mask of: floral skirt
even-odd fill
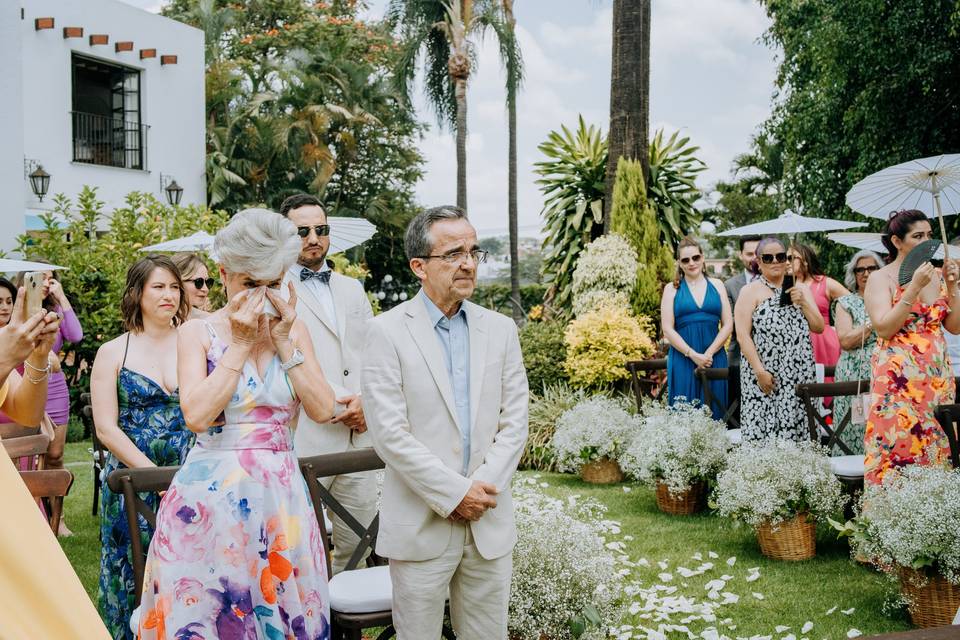
[[[148,556],[142,596],[139,637],[143,639],[240,640],[291,638],[298,640],[329,640],[329,604],[325,556],[318,523],[293,451],[267,449],[211,449],[197,443],[160,504],[157,528]]]

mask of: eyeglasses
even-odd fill
[[[297,231],[298,237],[305,238],[310,235],[311,229],[315,232],[317,236],[321,237],[328,236],[330,232],[330,225],[318,225],[313,227],[307,226],[298,226]]]
[[[433,255],[415,256],[421,259],[440,259],[449,264],[457,264],[461,262],[468,256],[472,258],[476,264],[480,264],[486,261],[488,252],[481,249],[475,249],[470,251],[461,251],[440,255]]]
[[[702,259],[702,255],[698,254],[693,256],[681,258],[680,262],[685,265],[691,263],[691,262],[695,263],[699,263]]]
[[[853,270],[856,275],[860,275],[866,273],[868,274],[879,270],[879,266],[868,266],[864,267],[857,267],[853,269]]]
[[[194,285],[196,289],[202,289],[205,284],[208,289],[213,287],[216,282],[214,278],[209,277],[205,279],[200,277],[192,279],[184,280],[184,282],[190,282]]]
[[[787,252],[778,252],[780,253],[770,254],[765,253],[760,255],[761,261],[765,264],[779,263],[783,263],[787,262]]]

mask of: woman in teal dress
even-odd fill
[[[835,311],[835,325],[842,352],[836,366],[834,381],[866,380],[871,378],[871,360],[877,337],[865,308],[863,294],[869,275],[882,267],[883,263],[877,254],[867,249],[855,254],[846,267],[845,285],[853,292],[838,299]],[[865,421],[852,419],[840,434],[840,438],[853,454],[864,454]],[[853,400],[851,396],[834,397],[832,413],[834,427],[839,426],[851,408]],[[834,446],[833,455],[847,455],[841,448]],[[868,384],[862,389],[862,393],[870,393],[872,387]]]
[[[679,244],[677,252],[677,272],[674,282],[666,285],[661,303],[662,332],[670,346],[667,362],[668,401],[671,405],[678,401],[707,403],[700,379],[694,374],[697,368],[727,368],[727,356],[724,346],[732,331],[733,323],[730,306],[722,281],[705,275],[702,249],[692,238],[686,237]],[[710,382],[711,394],[715,400],[710,408],[715,419],[721,419],[725,410],[722,404],[727,399],[727,383],[724,379]]]
[[[168,257],[150,256],[140,260],[129,269],[121,307],[126,333],[100,347],[94,363],[91,381],[93,415],[98,437],[108,450],[103,479],[118,468],[180,465],[192,444],[193,435],[185,426],[180,407],[176,371],[177,327],[186,317],[190,309],[182,293],[180,275]],[[133,609],[135,588],[128,528],[122,495],[112,492],[104,481],[101,487],[101,556],[97,603],[104,622],[115,640],[128,640],[134,637],[129,628],[129,619]],[[153,533],[141,517],[138,534],[146,548]],[[144,498],[153,509],[158,506],[159,496],[152,494]]]

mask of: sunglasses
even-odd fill
[[[879,270],[879,267],[875,266],[869,266],[865,267],[857,267],[853,270],[856,275],[860,275],[866,273],[868,274]]]
[[[780,253],[770,254],[765,253],[760,255],[760,259],[764,264],[781,263],[787,263],[787,252],[778,252]]]
[[[190,282],[194,285],[197,290],[202,289],[205,284],[207,288],[210,289],[215,285],[216,281],[214,278],[209,277],[205,279],[198,277],[199,278],[189,279],[183,282]]]
[[[695,263],[699,263],[702,259],[702,255],[698,254],[693,256],[681,258],[680,262],[685,265],[691,263],[691,262]]]
[[[297,227],[297,233],[299,237],[304,238],[308,237],[312,229],[319,237],[328,236],[330,231],[330,225],[318,225],[313,227],[307,226],[301,226]]]

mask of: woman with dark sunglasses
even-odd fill
[[[802,401],[795,393],[795,385],[815,381],[815,366],[810,332],[820,333],[825,323],[808,286],[796,283],[783,297],[783,281],[788,272],[787,249],[778,238],[768,237],[761,240],[757,248],[757,258],[750,270],[758,277],[741,291],[734,310],[736,331],[741,350],[741,417],[742,439],[755,441],[771,438],[781,438],[801,442],[809,438]]]
[[[835,310],[835,327],[842,352],[836,364],[835,381],[861,380],[870,378],[870,365],[871,355],[876,345],[876,334],[867,314],[863,295],[869,276],[884,265],[881,259],[874,251],[863,250],[856,253],[846,266],[844,284],[853,292],[838,298]],[[838,396],[833,399],[833,423],[835,428],[839,426],[853,405],[858,409],[840,434],[840,438],[854,454],[862,455],[864,451],[863,441],[865,421],[858,405],[851,404],[861,400],[848,396]],[[838,447],[834,447],[833,455],[845,455],[844,451]],[[862,392],[868,393],[870,388],[865,387]]]
[[[702,368],[727,366],[727,357],[724,346],[732,331],[733,320],[729,302],[722,281],[707,277],[704,271],[703,251],[699,244],[689,236],[680,241],[677,251],[677,271],[673,282],[665,286],[661,302],[661,321],[663,334],[670,345],[667,362],[668,403],[681,401],[705,403],[705,392],[694,371]],[[724,400],[727,395],[727,381],[717,380],[710,383],[712,396]],[[711,409],[715,418],[722,419],[723,407],[714,405]]]
[[[194,252],[182,252],[173,255],[171,259],[180,271],[183,277],[183,291],[186,295],[190,306],[190,313],[187,319],[204,318],[210,314],[210,307],[209,294],[216,281],[210,277],[208,269],[202,258]]]
[[[868,414],[864,438],[865,460],[865,481],[868,485],[881,483],[884,477],[909,465],[947,465],[949,460],[949,440],[933,414],[936,405],[954,402],[955,385],[943,330],[960,333],[960,314],[952,310],[960,309],[960,292],[957,260],[948,260],[941,271],[927,261],[915,269],[911,281],[904,286],[899,281],[900,270],[906,258],[918,245],[932,238],[932,226],[926,215],[918,210],[903,210],[890,215],[882,239],[892,261],[869,277],[864,294],[866,308],[878,338],[872,364],[872,405]]]

